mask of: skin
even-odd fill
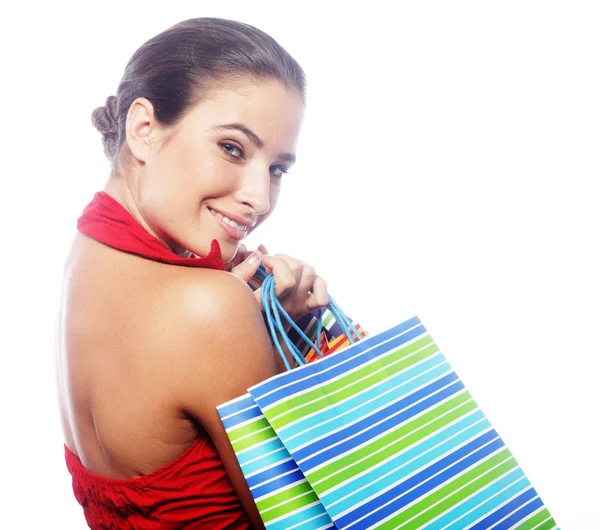
[[[277,297],[294,318],[328,303],[327,286],[312,267],[287,255],[269,256],[263,246],[253,253],[224,231],[209,207],[242,219],[256,228],[273,212],[280,191],[282,170],[290,168],[303,115],[301,95],[275,80],[231,83],[206,95],[173,127],[164,127],[155,119],[153,105],[143,97],[133,101],[127,116],[127,134],[105,191],[121,203],[148,232],[179,255],[207,255],[212,239],[218,239],[229,272],[166,265],[112,249],[78,232],[66,262],[57,337],[57,384],[65,444],[91,472],[111,478],[134,478],[153,472],[180,456],[200,435],[211,437],[254,528],[264,528],[216,410],[217,405],[246,393],[247,388],[278,373],[284,368],[267,335],[261,312],[260,293],[253,293],[246,283],[262,261],[275,276]],[[215,128],[224,124],[242,124],[260,139],[259,145],[243,130]]]

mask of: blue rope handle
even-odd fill
[[[277,331],[278,331],[275,327],[274,320],[273,316],[271,312],[271,306],[269,302],[269,291],[263,288],[261,292],[261,298],[264,312],[266,317],[267,323],[273,342],[277,349],[280,356],[283,361],[287,371],[289,371],[291,368],[287,359],[280,345],[277,335]],[[279,331],[284,335],[283,330]]]
[[[323,310],[319,307],[317,321],[317,342],[316,346],[297,325],[285,310],[275,295],[275,281],[273,275],[267,275],[265,268],[261,265],[254,276],[262,282],[261,299],[271,337],[287,370],[291,368],[277,337],[278,333],[299,366],[307,363],[300,351],[285,332],[280,314],[284,318],[306,343],[316,352],[318,356],[323,357],[320,350],[321,344],[322,318]],[[359,341],[362,336],[351,321],[345,314],[331,296],[327,307],[352,344],[356,342],[351,333],[354,331]]]
[[[356,342],[352,336],[352,330],[356,335],[358,341],[362,336],[355,326],[347,316],[341,309],[337,303],[330,296],[330,301],[328,307],[331,312],[336,320],[340,325],[343,329],[345,334],[348,338],[352,345]]]
[[[306,363],[301,353],[285,332],[280,315],[281,306],[278,307],[279,302],[275,295],[275,282],[272,275],[267,278],[263,284],[263,289],[268,291],[271,305],[271,310],[273,313],[277,324],[277,328],[284,342],[297,364],[302,365]],[[289,315],[285,312],[282,313],[289,319]],[[281,356],[282,354],[281,348],[277,348]]]
[[[316,352],[319,357],[322,357],[322,354],[319,349],[301,329],[294,321],[285,310],[275,295],[275,283],[273,280],[272,285],[272,291],[273,309],[278,311],[287,321],[291,326],[308,345]],[[305,363],[304,359],[302,356],[303,364]],[[295,345],[293,346],[297,349]]]

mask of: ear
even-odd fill
[[[150,147],[152,138],[158,131],[156,130],[158,125],[155,119],[153,106],[151,102],[145,98],[139,97],[131,105],[127,114],[126,129],[126,141],[134,157],[143,162],[146,162],[150,151]]]

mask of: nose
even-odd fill
[[[251,208],[255,214],[260,215],[267,213],[270,209],[270,199],[271,177],[267,169],[267,172],[256,170],[246,172],[243,176],[241,183],[236,194],[237,201]]]

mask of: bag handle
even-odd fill
[[[262,282],[262,288],[261,297],[269,331],[280,356],[287,370],[292,370],[278,339],[278,333],[299,366],[307,363],[300,351],[285,332],[281,318],[282,316],[308,345],[322,358],[320,339],[322,327],[322,308],[318,309],[317,326],[317,345],[315,345],[297,325],[285,310],[275,295],[275,281],[273,275],[267,275],[265,268],[262,264],[257,271],[256,278]],[[363,336],[360,333],[331,296],[327,307],[344,332],[352,345]],[[352,334],[354,332],[357,338],[356,341]]]

